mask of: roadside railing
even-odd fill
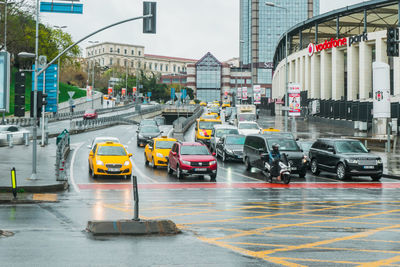
[[[173,122],[173,126],[174,136],[179,139],[179,138],[183,138],[184,133],[185,133],[192,124],[201,116],[203,112],[203,108],[199,107],[198,107],[197,111],[191,116],[187,118],[181,117],[176,120]]]
[[[56,162],[55,166],[56,178],[57,181],[67,181],[66,169],[65,162],[68,156],[70,149],[70,135],[69,133],[66,129],[58,135],[56,142],[57,149],[56,150]]]

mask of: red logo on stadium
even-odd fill
[[[312,56],[314,54],[315,50],[315,45],[312,43],[311,42],[308,46],[308,56]]]

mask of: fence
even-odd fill
[[[65,167],[65,162],[67,157],[70,150],[70,136],[69,131],[65,130],[57,137],[56,146],[57,144],[56,157],[56,162],[55,167],[56,177],[57,181],[66,181],[67,179]]]
[[[174,133],[177,137],[183,138],[183,135],[192,124],[201,116],[203,112],[203,108],[199,107],[197,107],[197,111],[190,117],[186,118],[181,117],[174,121],[173,125]]]

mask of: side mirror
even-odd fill
[[[87,145],[87,149],[88,147],[90,150],[91,146],[92,145]]]
[[[262,154],[264,153],[264,149],[263,148],[259,148],[258,151],[261,155]]]
[[[89,156],[92,157],[94,156],[94,154],[92,150],[89,152]]]
[[[139,130],[136,130],[136,133],[139,133]]]
[[[174,156],[177,156],[177,152],[172,152],[173,157]]]
[[[371,149],[367,149],[368,152],[371,152]]]
[[[328,152],[334,153],[335,155],[335,152],[334,148],[330,148],[332,147],[328,148]]]
[[[129,152],[128,157],[132,157],[133,156],[131,152],[130,154]]]
[[[269,159],[269,154],[267,153],[264,153],[260,154],[261,158],[266,161],[270,160]]]
[[[299,138],[294,139],[297,141],[299,141]]]
[[[153,150],[153,147],[151,146],[149,146],[149,150]]]
[[[213,151],[212,156],[216,156],[216,153],[214,152]]]

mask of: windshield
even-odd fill
[[[95,110],[93,109],[89,109],[88,111],[87,109],[85,113],[87,114],[91,114],[95,113]]]
[[[303,151],[305,152],[309,151],[313,143],[311,142],[303,142],[305,143],[301,143],[299,144]]]
[[[212,107],[210,110],[211,113],[219,113],[219,107]]]
[[[156,125],[156,122],[152,120],[143,120],[140,124],[141,126],[152,125]]]
[[[140,133],[159,133],[159,131],[158,127],[144,127],[140,129]]]
[[[117,143],[120,143],[118,139],[114,138],[99,138],[101,139],[96,139],[94,143],[96,144],[101,143],[107,143],[105,142],[109,141]]]
[[[198,145],[196,146],[182,146],[181,149],[181,155],[210,155],[210,153],[206,146],[200,145],[202,146]]]
[[[201,117],[204,119],[217,119],[218,115],[216,114],[208,114]]]
[[[239,134],[237,129],[220,129],[216,130],[216,137],[222,137],[223,135],[232,134]]]
[[[271,151],[272,149],[272,145],[274,144],[278,144],[279,146],[279,150],[282,151],[300,151],[300,149],[297,144],[295,140],[289,139],[281,139],[275,138],[273,139],[268,139],[268,146]]]
[[[245,136],[228,136],[226,139],[226,144],[229,145],[244,145],[245,140]]]
[[[368,151],[363,144],[359,141],[337,141],[339,142],[335,142],[336,151],[339,153],[368,153]]]
[[[254,114],[238,114],[238,120],[241,121],[255,121],[256,119],[256,115]]]
[[[259,128],[257,124],[255,123],[240,123],[239,125],[239,129],[256,129],[258,130]]]
[[[214,125],[221,124],[221,122],[217,121],[200,121],[199,124],[199,128],[201,129],[212,130]]]
[[[97,155],[102,156],[104,155],[109,156],[126,156],[126,152],[124,148],[120,146],[101,146],[98,148]]]
[[[157,141],[156,144],[156,149],[171,149],[173,145],[176,142],[174,141]]]

